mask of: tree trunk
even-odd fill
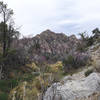
[[[3,30],[4,28],[3,33],[3,57],[7,56],[6,55],[6,25],[5,16],[5,12],[4,15],[4,21]]]

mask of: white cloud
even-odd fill
[[[17,25],[22,25],[21,31],[23,35],[35,34],[33,35],[40,33],[40,32],[45,30],[46,29],[50,29],[57,32],[73,33],[77,33],[81,31],[89,30],[89,31],[96,27],[99,27],[100,29],[100,0],[3,0],[8,3],[9,7],[12,7],[10,8],[14,9],[15,15],[14,14],[15,20]]]

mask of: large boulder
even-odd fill
[[[67,76],[61,84],[61,82],[59,83],[55,83],[49,88],[48,89],[46,93],[45,92],[44,100],[100,100],[100,74],[98,73],[93,73],[91,74],[87,77],[80,80],[79,80],[72,79],[74,78],[70,76],[69,78],[69,75],[67,79]],[[93,98],[97,98],[98,99],[93,99]]]

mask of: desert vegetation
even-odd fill
[[[45,93],[50,86],[55,83],[55,84],[61,80],[64,76],[69,75],[70,75],[70,71],[75,71],[75,70],[83,68],[87,66],[91,60],[91,56],[88,52],[88,49],[95,44],[99,43],[100,41],[100,30],[97,28],[92,31],[92,35],[88,36],[86,32],[79,33],[80,37],[79,40],[75,35],[69,36],[64,35],[66,34],[60,33],[56,33],[49,30],[47,30],[31,38],[26,37],[20,38],[20,35],[19,28],[15,27],[15,23],[13,17],[14,12],[13,10],[9,8],[7,4],[3,2],[0,2],[0,16],[2,20],[1,19],[0,26],[0,100],[43,100]],[[87,77],[89,75],[93,72],[93,70],[89,70],[85,72],[85,76]],[[96,65],[92,65],[98,70],[99,73],[100,68],[98,67],[100,63],[93,63]]]

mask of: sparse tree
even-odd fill
[[[86,34],[86,32],[81,32],[83,33],[79,33],[80,37],[81,37],[82,41],[86,41],[88,37]]]
[[[11,46],[11,42],[12,43],[14,39],[18,39],[20,35],[19,31],[17,30],[20,28],[15,28],[14,26],[15,24],[13,20],[11,18],[11,20],[7,28],[7,49],[9,50]]]
[[[7,56],[6,55],[7,47],[7,24],[10,20],[11,19],[13,14],[13,10],[8,8],[7,4],[5,4],[2,2],[0,2],[0,13],[2,17],[2,27],[3,31],[2,29],[3,39],[3,57]]]

